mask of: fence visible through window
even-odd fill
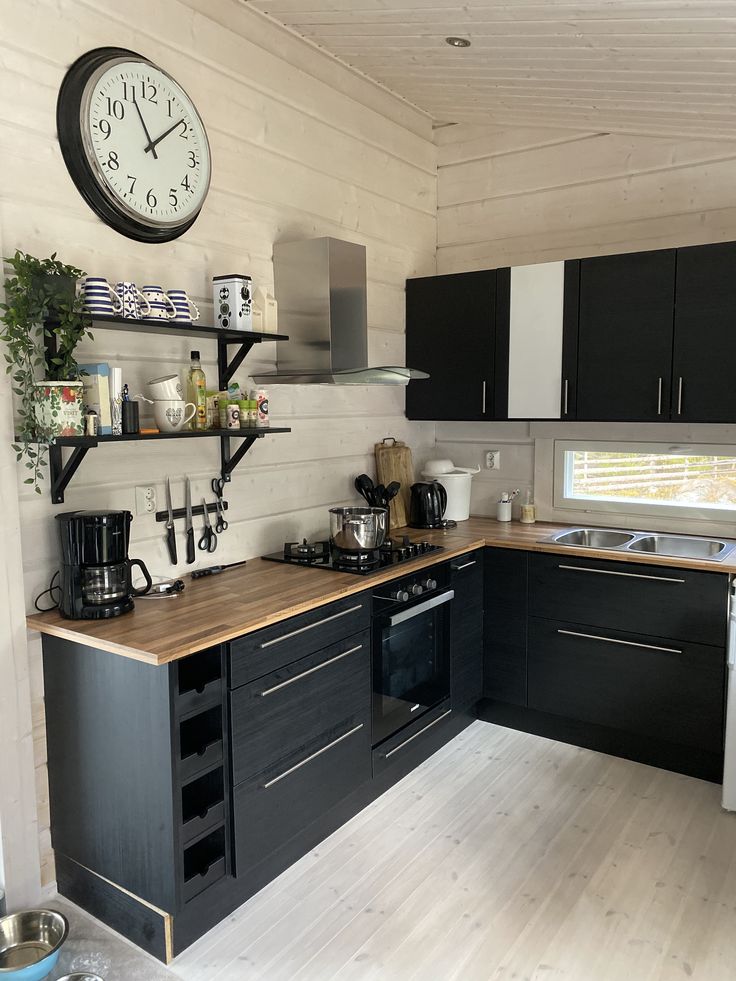
[[[638,452],[609,452],[573,450],[565,452],[565,497],[586,500],[614,501],[687,506],[736,510],[736,456],[679,455],[672,453]]]

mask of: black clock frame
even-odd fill
[[[139,59],[162,71],[145,56],[128,49],[113,47],[101,47],[86,52],[72,64],[62,82],[58,95],[56,117],[58,138],[64,160],[72,180],[85,201],[102,220],[116,231],[134,240],[147,243],[165,243],[180,237],[193,225],[201,212],[201,208],[190,218],[178,225],[165,228],[155,228],[138,221],[116,207],[103,191],[87,158],[82,137],[80,114],[81,102],[86,85],[92,75],[107,62],[121,57]]]

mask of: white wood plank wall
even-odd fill
[[[545,129],[456,125],[438,129],[438,272],[448,273],[604,254],[620,253],[736,239],[736,184],[733,179],[736,156],[736,131],[734,141],[637,136]]]
[[[428,117],[235,0],[162,0],[154,4],[140,0],[3,0],[0,123],[0,229],[6,253],[17,247],[41,256],[55,251],[91,274],[186,288],[202,309],[204,323],[211,318],[210,283],[212,275],[243,270],[261,284],[272,284],[272,243],[331,234],[367,245],[370,363],[404,363],[404,279],[435,272],[436,214],[436,153]],[[82,200],[67,175],[55,136],[55,104],[59,84],[69,64],[87,49],[110,44],[128,47],[152,58],[184,85],[202,113],[213,150],[213,183],[204,211],[191,232],[168,246],[149,246],[129,241],[101,224]],[[405,422],[402,392],[381,388],[274,387],[270,395],[273,423],[293,426],[293,434],[264,439],[252,449],[227,490],[229,527],[214,557],[197,555],[199,565],[249,558],[275,548],[285,539],[326,531],[326,507],[356,501],[351,476],[373,468],[373,443],[389,433],[410,442],[420,460],[431,453],[435,427]],[[213,442],[104,446],[88,455],[67,493],[65,508],[134,508],[134,485],[155,484],[162,508],[165,477],[171,474],[175,505],[183,505],[183,474],[191,475],[195,500],[207,493],[218,462],[218,446]],[[187,369],[189,349],[199,346],[208,378],[215,380],[215,350],[211,342],[99,332],[94,343],[85,344],[79,357],[118,364],[135,394],[149,377]],[[22,486],[19,478],[26,603],[47,584],[56,562],[53,514],[61,510]],[[32,637],[33,708],[44,883],[53,880],[48,824],[40,644]],[[149,517],[136,517],[133,526],[131,554],[144,559],[154,576],[183,572],[168,565],[161,527]],[[274,345],[266,345],[247,365],[273,371]]]

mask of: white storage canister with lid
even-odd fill
[[[443,486],[447,493],[447,504],[443,518],[450,520],[459,521],[467,520],[470,515],[471,484],[472,476],[480,472],[480,467],[472,468],[455,467],[450,459],[428,460],[422,472],[422,476],[428,480],[435,480]]]

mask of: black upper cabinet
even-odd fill
[[[409,382],[406,395],[406,415],[411,420],[489,420],[506,418],[508,398],[508,339],[509,269],[503,269],[406,280],[406,362],[409,366],[427,371],[431,379]]]
[[[578,267],[579,312],[577,329],[576,416],[577,420],[614,421],[656,421],[669,417],[676,258],[675,250],[580,259],[570,265]],[[568,277],[566,287],[570,286],[572,277]]]
[[[671,419],[692,422],[736,422],[736,391],[733,385],[733,373],[736,360],[736,243],[678,249]]]

